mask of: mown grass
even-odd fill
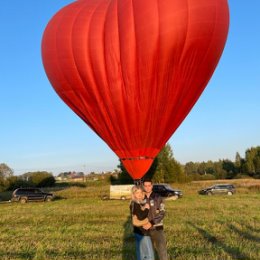
[[[98,197],[108,190],[108,185],[100,186],[74,187],[55,192],[61,199],[48,203],[28,203],[24,205],[16,203],[0,204],[0,260],[12,259],[55,260],[75,259],[118,260],[130,260],[135,259],[135,248],[131,225],[129,218],[129,202],[112,200],[103,201]],[[258,189],[250,189],[251,186],[244,187],[240,180],[237,194],[233,196],[197,196],[197,189],[205,185],[205,183],[195,183],[176,185],[184,191],[184,198],[174,201],[166,201],[167,214],[165,218],[165,229],[167,240],[168,251],[171,259],[184,260],[226,260],[233,259],[260,260],[260,194]],[[258,183],[253,183],[252,186],[258,186]]]

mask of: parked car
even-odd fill
[[[54,196],[52,193],[47,193],[38,188],[18,188],[13,192],[11,200],[13,202],[18,202],[25,203],[29,201],[49,201],[53,200]]]
[[[181,190],[174,189],[168,184],[153,184],[153,191],[157,193],[163,197],[170,197],[175,196],[176,198],[180,198],[184,195],[183,194]]]
[[[220,184],[205,188],[197,192],[202,195],[222,195],[220,194],[233,195],[235,193],[235,189],[234,185],[230,184]]]

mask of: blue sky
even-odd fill
[[[0,51],[1,55],[0,64],[0,88],[1,92],[0,111],[0,163],[5,163],[14,170],[15,176],[28,171],[47,170],[56,174],[62,171],[102,171],[115,169],[118,163],[118,159],[106,144],[61,101],[52,88],[47,78],[42,64],[41,53],[41,41],[43,32],[48,22],[55,13],[64,6],[73,1],[67,0],[15,0],[11,1],[1,1],[0,18]],[[237,151],[243,157],[246,149],[260,144],[260,42],[260,20],[259,15],[260,1],[256,0],[247,1],[229,0],[230,14],[230,31],[224,52],[217,68],[206,89],[190,113],[169,141],[173,149],[175,158],[180,162],[228,159],[234,160]]]

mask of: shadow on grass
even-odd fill
[[[38,250],[36,247],[35,249],[30,251],[31,252],[9,252],[5,253],[0,251],[0,259],[3,260],[35,260],[58,259],[75,260],[96,259],[103,260],[112,259],[117,256],[118,251],[115,249],[108,248],[105,250],[100,251],[100,249],[98,248],[84,249],[75,247],[70,249],[63,252],[62,252],[58,250]],[[131,260],[136,258],[127,257],[122,259],[126,260],[130,259]]]
[[[12,192],[10,191],[6,191],[4,192],[0,192],[0,202],[5,202],[10,200],[12,196]]]
[[[222,225],[226,225],[232,232],[236,233],[243,238],[244,238],[253,242],[255,242],[259,243],[260,241],[260,236],[253,235],[252,232],[259,232],[260,230],[254,227],[247,225],[246,225],[243,223],[239,223],[237,224],[241,225],[247,229],[246,231],[240,229],[233,224],[229,224],[227,225],[222,221],[217,221]]]
[[[232,259],[241,260],[252,260],[250,257],[243,253],[237,248],[227,245],[221,241],[217,239],[214,235],[210,234],[210,232],[206,231],[207,230],[201,228],[190,222],[188,222],[186,223],[196,229],[201,236],[208,242],[210,243],[215,247],[223,249],[227,254],[229,254]]]
[[[36,253],[28,252],[20,252],[14,253],[16,252],[8,253],[4,253],[0,251],[0,259],[6,260],[9,259],[19,259],[24,260],[22,259],[31,260],[34,258],[35,254]]]
[[[68,198],[58,195],[55,195],[52,201],[65,200]]]
[[[244,225],[246,228],[247,229],[253,232],[260,232],[260,228],[253,227],[249,225]]]
[[[130,214],[124,224],[123,244],[122,253],[122,260],[134,260],[136,259],[135,250],[135,237],[134,237],[132,225],[131,221],[131,217]]]
[[[233,224],[229,224],[228,227],[232,232],[236,233],[242,237],[253,242],[258,242],[259,244],[260,240],[260,237],[256,236],[252,234],[248,231],[245,231],[241,230],[234,225]]]

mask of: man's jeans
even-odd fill
[[[154,260],[154,255],[153,248],[150,236],[143,236],[136,233],[135,232],[136,250],[137,256],[137,260]]]
[[[158,256],[160,260],[167,260],[168,258],[167,254],[166,241],[164,233],[164,231],[162,230],[150,229],[152,230],[149,230],[152,242],[154,246]]]

